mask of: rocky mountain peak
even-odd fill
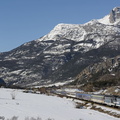
[[[83,35],[85,31],[81,25],[79,24],[64,24],[62,23],[57,25],[53,28],[54,29],[49,32],[51,33],[49,33],[40,39],[38,40],[40,41],[45,40],[43,41],[50,40],[54,40],[55,41],[61,39],[70,39],[76,41],[77,41],[81,40],[81,36]]]
[[[111,13],[107,15],[101,19],[98,19],[98,23],[99,22],[106,25],[120,25],[120,7],[116,7],[114,8],[113,8],[111,12],[109,12]]]
[[[120,22],[120,7],[116,7],[111,11],[109,19],[110,21],[110,23],[114,23],[118,21],[119,20]]]

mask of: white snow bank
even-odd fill
[[[13,90],[9,89],[0,88],[0,116],[4,116],[6,120],[9,118],[13,118],[11,117],[16,116],[18,117],[18,120],[23,120],[28,117],[32,117],[36,118],[39,117],[43,120],[48,120],[46,119],[51,118],[55,120],[94,120],[118,120],[120,119],[116,118],[110,116],[106,114],[101,113],[93,110],[87,109],[77,109],[76,110],[75,105],[72,101],[65,99],[67,98],[61,98],[50,96],[42,95],[38,94],[24,93],[23,92],[19,90],[15,91],[16,95],[15,100],[12,100],[11,95],[11,94]]]

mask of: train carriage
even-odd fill
[[[76,97],[84,100],[91,100],[91,94],[87,94],[78,92],[76,93]]]
[[[113,105],[114,106],[116,101],[116,97],[114,96],[109,95],[105,95],[105,104],[109,105]]]
[[[83,94],[82,98],[85,100],[91,100],[91,94]]]
[[[120,107],[120,97],[117,97],[116,100],[116,106]]]
[[[104,95],[97,95],[93,94],[95,95],[91,95],[91,101],[98,103],[103,103],[104,105]]]
[[[82,99],[84,99],[82,97],[83,93],[77,92],[76,93],[76,97]]]

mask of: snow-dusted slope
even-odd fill
[[[84,39],[84,37],[83,37],[85,33],[85,31],[83,27],[81,26],[83,25],[71,24],[66,24],[60,23],[62,24],[59,24],[56,26],[54,28],[50,33],[46,35],[42,38],[41,37],[40,42],[42,40],[46,41],[44,40],[60,40],[58,39],[62,38],[65,39],[63,38],[69,39],[75,41],[79,41]]]
[[[22,93],[22,91],[9,89],[0,89],[0,117],[4,116],[5,118],[5,120],[16,120],[15,118],[16,116],[17,120],[81,120],[119,120],[119,118],[116,118],[93,110],[87,109],[77,109],[75,108],[75,104],[73,101],[65,99],[66,98],[60,98],[52,96],[48,96],[44,95],[27,93]],[[13,95],[13,91],[16,94],[15,99],[16,100],[12,100],[11,96],[11,92]],[[38,118],[40,119],[37,119]]]
[[[117,34],[120,33],[120,28],[118,27],[120,20],[120,8],[118,7],[117,7],[113,9],[110,14],[101,19],[96,20],[92,20],[89,22],[82,25],[78,24],[65,24],[61,23],[54,27],[54,29],[50,31],[50,33],[39,39],[36,41],[41,41],[52,40],[56,41],[57,40],[66,39],[71,40],[75,42],[80,42],[80,44],[74,45],[74,49],[76,52],[76,50],[78,51],[81,47],[85,49],[86,52],[92,48],[97,48],[109,41],[114,39],[112,37],[112,36]],[[96,44],[93,44],[93,42],[89,42],[89,40],[93,40],[94,42]],[[62,47],[61,48],[62,50]]]
[[[99,22],[103,24],[109,25],[113,25],[114,24],[110,23],[109,17],[111,16],[109,15],[105,16],[104,18],[100,19],[98,19],[98,23]]]
[[[58,24],[51,32],[40,39],[36,40],[39,41],[49,41],[47,40],[61,41],[65,39],[73,41],[76,44],[73,44],[73,51],[80,51],[81,47],[82,48],[85,50],[80,52],[88,51],[95,48],[99,48],[99,47],[107,42],[109,42],[113,40],[113,35],[120,33],[120,29],[119,27],[107,24],[106,19],[101,19],[103,20],[93,20],[87,23],[82,25],[66,24]],[[60,52],[60,51],[65,49],[66,45],[59,45],[55,47],[53,48],[59,50],[56,52]],[[70,44],[66,44],[69,46],[70,46]],[[52,52],[53,51],[54,53],[54,50],[50,51]],[[106,24],[108,25],[105,25]]]

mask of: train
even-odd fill
[[[90,101],[97,103],[103,104],[116,107],[120,107],[120,96],[111,95],[107,95],[95,94],[88,94],[84,93],[76,92],[76,98],[77,98],[85,100]]]
[[[68,92],[64,91],[54,91],[54,93],[62,95],[67,97],[70,96],[74,98],[76,98],[82,100],[88,101],[92,102],[106,105],[120,108],[120,96],[110,95],[95,94],[91,94],[90,92],[90,94],[77,91],[75,92],[70,92],[66,91]]]

